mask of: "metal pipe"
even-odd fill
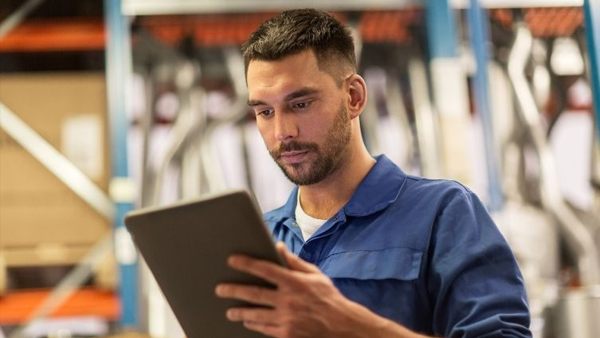
[[[212,121],[207,127],[200,143],[203,168],[207,178],[208,187],[210,192],[223,191],[226,187],[226,182],[217,151],[211,142],[215,132],[219,126],[226,124],[233,124],[246,118],[248,93],[245,81],[243,61],[240,51],[236,49],[229,48],[224,50],[225,62],[229,71],[234,90],[235,97],[234,101],[225,114],[217,120]]]
[[[367,84],[368,91],[367,92],[367,100],[364,112],[360,115],[361,127],[361,131],[363,131],[365,144],[370,154],[379,154],[382,152],[378,137],[378,115],[379,115],[377,103],[377,97],[376,92],[382,90],[376,89],[372,81],[372,78],[368,71],[364,77]]]
[[[415,59],[409,60],[409,76],[411,84],[418,144],[421,166],[421,175],[428,177],[442,177],[443,173],[440,158],[439,136],[437,121],[429,94],[425,66],[421,60]]]
[[[76,166],[38,134],[5,105],[0,102],[0,128],[2,129],[51,172],[96,211],[106,219],[112,220],[116,212],[113,202],[104,191],[100,188]]]
[[[475,93],[475,105],[477,113],[480,117],[484,132],[483,134],[488,182],[488,188],[489,202],[488,207],[491,212],[495,212],[502,209],[504,197],[501,184],[498,160],[497,146],[495,142],[493,120],[490,108],[489,101],[488,62],[489,62],[488,43],[489,30],[487,12],[481,8],[478,0],[471,0],[467,15],[471,44],[475,57],[477,67],[473,82],[474,82],[473,89]]]
[[[178,65],[175,76],[175,81],[180,107],[177,117],[169,135],[167,151],[156,173],[156,180],[153,193],[153,201],[152,205],[159,205],[161,201],[163,189],[164,181],[169,167],[177,155],[182,153],[187,140],[189,140],[195,129],[198,129],[201,122],[199,115],[194,113],[194,108],[191,101],[192,97],[192,88],[199,73],[198,67],[189,60],[184,60]]]
[[[600,280],[600,265],[598,261],[598,255],[596,246],[585,226],[565,203],[561,195],[553,155],[548,147],[544,132],[541,126],[540,115],[530,87],[524,75],[524,71],[530,52],[533,41],[532,35],[524,24],[518,24],[516,32],[516,38],[509,56],[508,67],[509,74],[519,108],[517,110],[530,136],[538,156],[541,181],[542,202],[545,208],[555,216],[559,223],[561,232],[565,238],[568,246],[576,256],[577,264],[583,285],[597,284]]]
[[[406,111],[404,99],[402,95],[402,89],[397,78],[393,77],[390,77],[387,82],[386,91],[386,103],[391,117],[398,122],[403,131],[403,144],[408,150],[406,159],[406,163],[412,164],[411,162],[415,147],[409,120],[408,119],[408,115]]]
[[[10,16],[0,23],[0,40],[23,21],[27,16],[41,4],[46,0],[29,0],[20,7],[12,14]]]
[[[141,184],[140,191],[140,198],[139,203],[141,207],[149,206],[152,200],[152,189],[146,189],[153,186],[149,183],[154,181],[153,171],[147,170],[149,163],[149,149],[151,129],[154,124],[154,110],[155,104],[154,83],[153,78],[150,72],[143,72],[144,84],[145,106],[145,110],[140,118],[140,130],[142,134],[142,159],[140,174],[140,180]]]

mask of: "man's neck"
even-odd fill
[[[328,219],[340,210],[351,198],[360,183],[368,173],[376,162],[368,153],[365,148],[358,148],[361,149],[354,154],[350,154],[349,158],[343,165],[324,180],[316,184],[300,187],[300,200],[302,208],[306,214],[319,219]]]

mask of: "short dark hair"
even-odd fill
[[[263,22],[242,46],[246,75],[251,61],[256,60],[276,61],[291,55],[296,54],[310,48],[314,52],[317,59],[319,68],[331,74],[335,79],[340,72],[340,62],[356,71],[356,59],[354,49],[354,43],[350,31],[329,13],[314,9],[297,9],[285,11]]]

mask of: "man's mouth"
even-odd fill
[[[304,150],[302,151],[288,151],[281,153],[280,157],[282,161],[286,164],[293,164],[302,162],[305,158],[309,152],[308,150]]]

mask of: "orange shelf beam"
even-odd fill
[[[77,291],[63,304],[52,313],[51,317],[93,316],[105,318],[108,320],[116,320],[119,318],[120,308],[118,298],[114,293],[102,291],[90,288],[85,288]],[[27,321],[33,313],[42,303],[50,293],[50,290],[29,290],[25,291],[12,291],[0,297],[0,325],[13,325],[23,323]]]
[[[86,51],[103,50],[106,42],[106,33],[102,18],[91,19],[31,20],[24,22],[0,40],[0,52]],[[142,17],[139,21],[140,25],[168,46],[178,44],[184,36],[193,36],[195,43],[200,46],[238,45],[244,42],[252,31],[263,21],[273,15],[273,13],[258,13],[254,14],[232,15],[172,16]],[[393,42],[402,44],[412,41],[407,26],[421,22],[423,13],[417,9],[401,11],[368,11],[363,14],[359,28],[365,42]],[[583,15],[581,8],[573,7],[563,8],[530,8],[525,11],[525,19],[536,37],[570,36],[583,23]],[[497,9],[492,11],[490,16],[508,28],[513,22],[512,14],[509,10]],[[343,22],[347,21],[343,13],[333,14]]]
[[[105,47],[105,31],[104,24],[102,19],[70,20],[63,19],[59,21],[55,20],[43,20],[27,21],[18,26],[4,37],[0,39],[0,52],[26,52],[59,51],[82,51],[103,50]]]

